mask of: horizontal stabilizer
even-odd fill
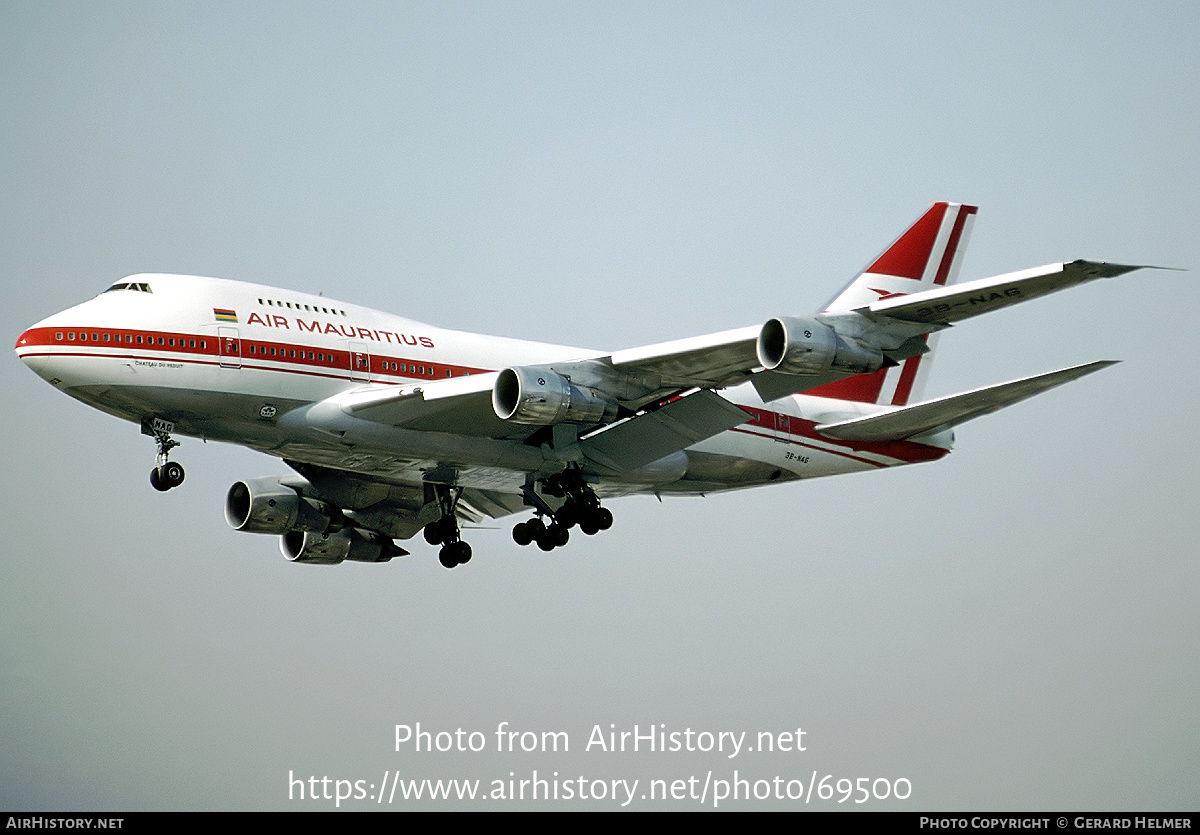
[[[1100,361],[1034,376],[840,422],[819,425],[814,428],[824,436],[841,440],[869,441],[895,441],[949,428],[979,416],[988,414],[1111,365],[1115,361]]]
[[[1114,277],[1139,269],[1152,267],[1078,260],[1068,263],[1058,263],[955,285],[880,300],[856,311],[873,320],[879,319],[945,326],[985,313],[1035,298],[1095,279]]]

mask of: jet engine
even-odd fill
[[[833,327],[813,317],[782,317],[771,319],[763,325],[756,343],[756,355],[763,368],[791,374],[811,374],[833,371],[855,374],[877,371],[883,364],[885,358],[879,350],[865,347],[840,335]]]
[[[350,527],[327,534],[297,530],[287,532],[280,538],[280,549],[284,556],[292,562],[314,564],[337,564],[347,560],[372,563],[386,562],[402,552],[389,540],[366,534]]]
[[[277,478],[267,477],[240,481],[230,486],[225,503],[225,514],[228,524],[236,530],[253,533],[284,534],[294,531],[323,533],[329,528],[336,511],[323,502],[303,496],[298,488],[290,486]]]
[[[574,385],[565,377],[549,368],[527,367],[509,367],[500,372],[493,389],[492,398],[494,411],[501,419],[523,424],[550,425],[561,422],[596,424],[616,419],[618,407],[616,402],[589,389]]]

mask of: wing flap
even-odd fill
[[[849,420],[818,425],[815,430],[824,436],[840,440],[867,441],[895,441],[949,428],[974,418],[991,413],[1114,364],[1114,361],[1100,361],[1034,376]]]
[[[673,401],[659,409],[643,413],[598,432],[580,442],[584,455],[596,463],[615,472],[636,469],[743,423],[750,418],[747,413],[710,390],[703,389]]]

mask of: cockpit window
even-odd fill
[[[151,293],[152,291],[148,283],[119,282],[109,287],[105,292],[109,292],[119,290],[128,290]]]

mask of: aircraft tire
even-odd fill
[[[454,538],[455,530],[454,522],[452,517],[443,517],[427,524],[424,529],[424,536],[427,542],[432,545],[448,544]]]
[[[512,531],[512,535],[515,542],[521,546],[527,546],[534,540],[533,532],[529,528],[528,523],[523,522],[515,525]]]
[[[607,509],[602,507],[597,510],[596,519],[600,530],[608,530],[613,525],[613,514]]]
[[[574,500],[567,500],[554,515],[554,521],[565,529],[573,527],[577,522],[580,516],[577,506]]]
[[[166,462],[161,469],[160,480],[166,484],[166,489],[170,489],[179,486],[184,481],[185,475],[184,467],[176,462]]]
[[[164,492],[170,489],[170,485],[166,484],[162,479],[159,467],[154,467],[150,473],[150,482],[153,488],[158,491]]]

